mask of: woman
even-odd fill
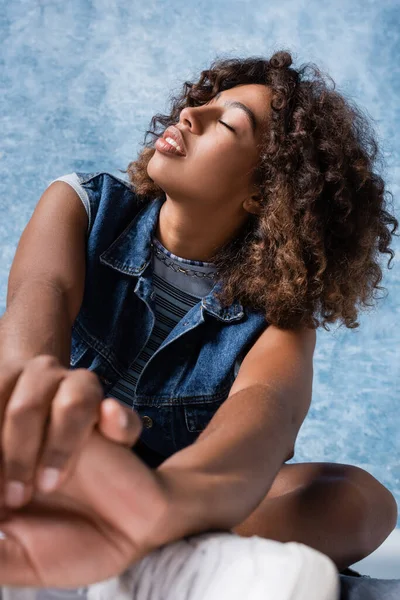
[[[312,367],[316,328],[340,320],[349,328],[357,327],[357,310],[369,303],[382,278],[376,251],[394,256],[389,244],[399,222],[386,210],[384,181],[373,171],[378,147],[363,114],[329,86],[316,68],[292,69],[290,54],[280,51],[267,60],[259,58],[218,60],[193,84],[186,83],[169,115],[152,118],[162,124],[164,137],[144,149],[137,160],[128,166],[129,183],[104,173],[75,173],[58,179],[45,191],[20,241],[10,274],[7,310],[1,321],[4,382],[3,463],[8,505],[22,515],[22,533],[29,520],[30,501],[42,482],[60,494],[70,484],[95,426],[107,437],[104,394],[138,411],[144,427],[135,451],[154,471],[123,448],[118,449],[132,476],[141,509],[147,512],[137,554],[192,532],[227,528],[243,536],[256,535],[280,541],[299,541],[330,556],[340,571],[375,550],[396,526],[397,506],[392,494],[367,472],[352,466],[326,463],[282,464],[294,455],[294,442],[311,403]],[[70,585],[92,582],[102,569],[95,563]],[[34,293],[44,304],[33,320]],[[59,575],[45,585],[68,585]],[[111,473],[113,487],[121,481]]]

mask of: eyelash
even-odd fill
[[[223,124],[229,129],[234,132],[235,132],[235,129],[234,129],[225,123],[221,120],[218,121]]]

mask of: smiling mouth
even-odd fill
[[[161,152],[165,154],[171,154],[183,157],[187,155],[183,153],[181,149],[176,147],[173,143],[171,143],[164,138],[158,138],[155,144],[155,148]]]
[[[172,125],[165,130],[162,136],[163,139],[167,140],[175,146],[184,156],[186,153],[185,142],[182,134],[180,130],[176,126]]]

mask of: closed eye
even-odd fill
[[[235,132],[235,129],[234,129],[230,126],[221,120],[218,121],[223,124],[229,129],[234,132]]]

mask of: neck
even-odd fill
[[[249,215],[245,210],[240,219],[229,219],[225,212],[211,216],[203,213],[199,214],[196,210],[189,213],[180,206],[171,205],[167,198],[161,207],[155,234],[157,238],[168,251],[184,259],[206,262],[212,262],[213,255],[236,235]]]

